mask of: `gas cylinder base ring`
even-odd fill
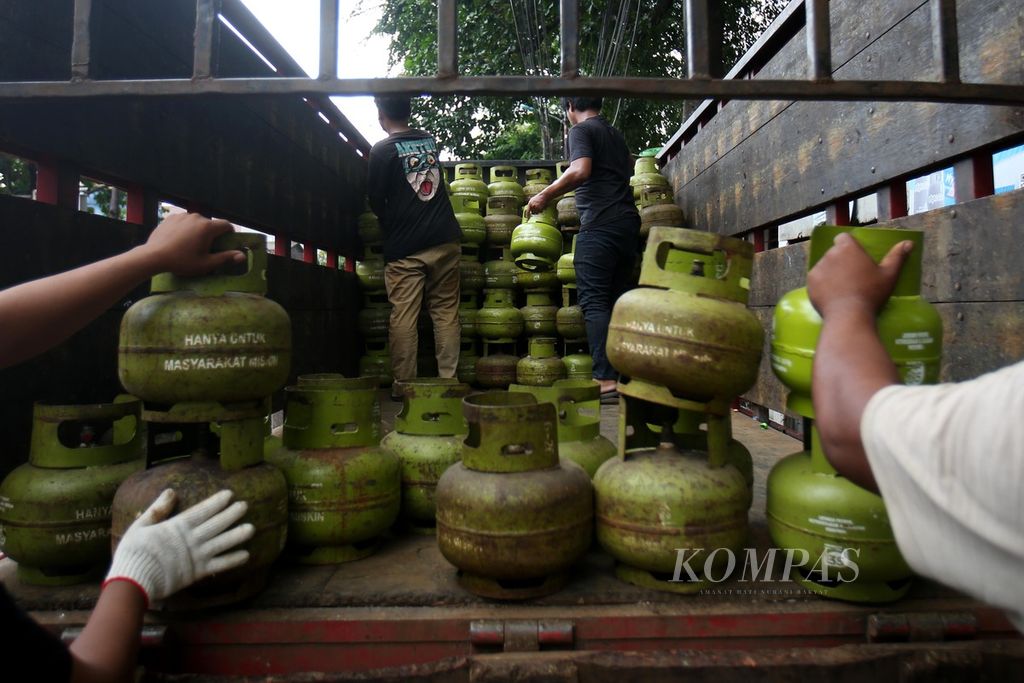
[[[858,580],[840,583],[831,581],[827,582],[818,581],[802,571],[797,570],[793,578],[799,585],[816,594],[827,598],[856,603],[872,603],[877,604],[893,602],[905,596],[913,582],[910,578],[897,581],[866,581]]]
[[[370,539],[350,544],[333,546],[302,547],[294,546],[287,552],[296,563],[306,565],[323,565],[342,564],[363,559],[375,553],[380,545],[380,537]]]
[[[29,585],[55,587],[72,585],[97,581],[103,577],[105,570],[105,565],[67,568],[67,573],[49,573],[39,568],[29,566],[19,563],[17,567],[17,576],[19,581],[24,584]]]
[[[671,575],[667,574],[663,577],[648,570],[621,563],[617,563],[615,571],[616,577],[625,582],[644,588],[680,594],[695,594],[710,585],[710,581],[706,579],[701,579],[695,582],[691,581],[673,581]]]
[[[469,592],[484,598],[499,600],[525,600],[542,597],[552,594],[562,589],[568,581],[569,576],[568,572],[561,572],[531,579],[497,579],[470,573],[459,570],[457,574],[457,580],[461,587]]]

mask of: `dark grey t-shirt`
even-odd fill
[[[379,218],[384,238],[384,259],[389,262],[406,257],[431,247],[461,240],[461,231],[441,179],[441,170],[436,141],[427,133],[416,129],[394,134],[374,145],[370,153],[368,168],[367,191],[371,207]]]
[[[575,192],[577,208],[580,214],[581,228],[586,229],[590,226],[619,222],[626,218],[638,218],[629,179],[632,170],[629,152],[622,133],[609,124],[603,116],[596,116],[581,122],[570,129],[568,139],[570,163],[580,158],[591,158],[591,175]]]

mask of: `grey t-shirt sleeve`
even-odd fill
[[[867,404],[860,426],[862,442],[888,512],[889,519],[900,551],[913,570],[1006,610],[1019,628],[1024,614],[1024,398],[1024,361],[964,383],[932,386],[890,386],[878,392]]]

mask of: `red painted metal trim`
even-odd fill
[[[290,255],[290,241],[286,236],[278,234],[279,235],[275,235],[274,255],[278,256],[287,257]]]
[[[353,259],[347,256],[344,263],[344,272],[351,273],[355,272],[355,263]]]
[[[850,221],[849,201],[845,199],[837,201],[826,208],[826,221],[830,224],[840,226],[844,226],[849,225]]]
[[[71,167],[60,162],[37,162],[36,199],[44,203],[76,209],[78,208],[78,196],[79,174]]]
[[[762,227],[753,231],[753,241],[755,253],[757,253],[765,251],[765,231]]]
[[[326,267],[332,269],[337,269],[338,265],[338,260],[337,251],[334,249],[328,249],[326,252],[327,255],[326,260]]]
[[[302,260],[306,263],[316,263],[316,248],[307,242],[303,247],[303,256]]]
[[[991,152],[984,151],[976,153],[959,161],[954,164],[954,176],[955,196],[958,203],[994,194],[994,172]]]
[[[908,215],[908,201],[906,181],[901,178],[893,181],[886,186],[879,189],[877,193],[878,217],[881,221],[903,217]]]

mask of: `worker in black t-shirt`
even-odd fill
[[[96,604],[81,634],[68,648],[19,609],[0,584],[0,639],[4,656],[0,672],[3,681],[104,682],[132,680],[144,612],[151,601],[158,601],[209,575],[239,567],[250,559],[247,551],[234,548],[254,535],[252,524],[237,524],[247,511],[245,502],[230,502],[232,492],[224,490],[173,516],[176,494],[169,488],[132,524],[121,539]],[[142,282],[159,273],[170,272],[185,276],[203,274],[225,264],[244,262],[245,254],[239,251],[209,253],[214,238],[233,229],[230,223],[207,219],[195,214],[176,214],[165,220],[152,232],[146,243],[129,251],[86,266],[0,291],[0,368],[11,366],[55,347],[111,307]]]
[[[580,305],[583,311],[588,341],[593,361],[593,377],[599,381],[603,398],[614,397],[617,377],[606,356],[605,347],[611,313],[615,301],[628,287],[633,273],[640,222],[629,181],[631,170],[630,154],[622,134],[601,115],[602,98],[574,97],[563,100],[568,119],[573,125],[568,134],[568,148],[570,164],[561,177],[531,199],[528,206],[531,212],[540,212],[553,199],[574,189],[581,225],[576,244],[574,263]]]
[[[384,238],[385,286],[392,309],[389,327],[389,343],[394,381],[417,377],[417,319],[425,299],[433,323],[435,347],[439,377],[455,378],[459,356],[459,340],[461,329],[458,313],[460,290],[460,247],[461,231],[442,181],[438,147],[434,138],[426,132],[410,128],[410,99],[402,97],[377,97],[379,125],[390,135],[373,146],[369,156],[367,190],[371,208],[379,218]]]

